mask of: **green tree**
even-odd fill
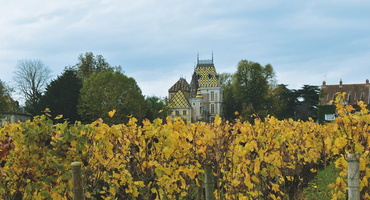
[[[82,80],[77,76],[77,72],[69,69],[66,69],[61,76],[58,76],[58,78],[50,82],[46,88],[46,91],[42,101],[45,108],[49,108],[52,112],[52,116],[55,117],[58,115],[62,114],[64,119],[66,119],[71,122],[73,122],[81,119],[77,111],[77,108],[80,91],[82,87]]]
[[[287,85],[281,84],[279,84],[273,89],[272,94],[272,101],[274,105],[273,107],[274,107],[273,115],[280,119],[285,119],[289,118],[296,119],[296,108],[298,105],[298,99],[299,95],[296,90],[291,90],[287,88]]]
[[[50,76],[51,70],[40,60],[28,60],[26,59],[18,61],[16,68],[14,79],[18,86],[18,88],[24,96],[26,105],[25,107],[28,112],[33,115],[39,115],[42,111],[41,98]]]
[[[119,72],[105,71],[107,72],[93,73],[83,82],[83,86],[80,93],[80,99],[78,107],[78,112],[83,119],[87,122],[91,122],[100,118],[101,118],[106,122],[111,124],[114,123],[124,123],[128,121],[128,116],[133,116],[141,120],[145,115],[146,107],[144,98],[139,87],[134,79]],[[116,110],[115,114],[111,119],[108,115],[108,111]]]
[[[236,116],[234,111],[239,111],[241,107],[240,106],[237,102],[234,97],[233,85],[233,81],[234,77],[233,74],[227,73],[221,73],[219,77],[220,83],[223,89],[223,100],[222,113],[223,117],[227,120],[234,120]]]
[[[92,73],[96,73],[108,71],[114,72],[115,71],[121,71],[121,67],[119,66],[112,67],[105,59],[102,55],[96,55],[96,56],[91,52],[87,52],[84,54],[80,54],[78,58],[78,63],[73,67],[72,68],[77,71],[78,74],[80,78],[85,79],[89,77]]]
[[[0,117],[4,114],[9,112],[16,111],[17,107],[17,103],[11,98],[10,93],[11,90],[9,88],[5,83],[0,80]]]
[[[250,114],[256,114],[260,117],[263,117],[270,113],[272,109],[272,105],[270,97],[271,90],[275,81],[275,75],[272,66],[269,64],[263,67],[258,63],[245,60],[241,60],[238,64],[237,71],[234,75],[233,92],[234,97],[237,102],[239,106],[240,111],[242,115],[245,119],[250,119]]]
[[[298,98],[299,102],[296,108],[296,112],[297,118],[303,120],[307,120],[311,118],[315,120],[317,119],[318,106],[320,90],[319,86],[305,85],[301,88],[302,89],[297,90]]]
[[[146,113],[145,118],[146,118],[152,121],[157,118],[163,119],[163,120],[167,117],[168,109],[167,104],[166,106],[165,100],[155,96],[149,96],[145,98],[146,106]]]

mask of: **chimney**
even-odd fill
[[[342,79],[340,79],[339,89],[340,88],[344,87],[343,86],[342,83]]]
[[[369,83],[369,79],[366,79],[366,85],[370,85]]]

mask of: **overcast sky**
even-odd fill
[[[325,79],[328,84],[338,84],[340,79],[345,83],[364,83],[370,76],[370,0],[319,0],[301,1],[261,0],[257,1],[247,0],[163,0],[159,1],[149,0],[85,0],[65,1],[43,0],[0,0],[0,79],[9,85],[14,86],[12,79],[18,60],[25,59],[39,59],[52,70],[53,79],[62,74],[65,67],[76,64],[81,53],[90,52],[101,55],[112,65],[121,65],[126,75],[135,79],[145,95],[167,96],[168,89],[182,76],[190,82],[198,52],[201,59],[210,59],[213,53],[217,73],[235,72],[238,62],[243,59],[258,62],[263,65],[270,63],[275,71],[278,84],[287,84],[290,89],[301,88],[304,84],[320,86]]]

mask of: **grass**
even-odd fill
[[[318,172],[314,179],[312,180],[308,183],[308,187],[304,188],[297,198],[299,200],[330,200],[332,195],[331,194],[331,190],[333,189],[327,186],[333,182],[334,184],[339,173],[339,170],[335,168],[334,164],[330,164],[332,165],[328,165],[325,169],[318,171]]]

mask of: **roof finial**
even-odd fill
[[[197,51],[197,64],[199,64],[199,51]]]
[[[212,64],[213,62],[213,49],[212,51]]]

